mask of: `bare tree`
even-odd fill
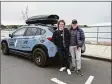
[[[22,18],[25,22],[26,19],[28,19],[28,14],[29,10],[28,5],[25,9],[25,11],[22,10],[21,13],[22,11]]]

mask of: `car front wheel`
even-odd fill
[[[8,46],[6,42],[2,42],[1,46],[2,50],[1,48],[3,55],[8,55],[9,53],[9,51]]]
[[[33,59],[36,65],[40,67],[44,67],[47,63],[47,57],[44,51],[40,48],[36,48],[33,52]]]

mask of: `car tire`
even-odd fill
[[[9,50],[8,45],[6,42],[2,42],[1,45],[2,50],[1,48],[2,52],[3,55],[8,55],[9,54]]]
[[[36,65],[40,67],[44,67],[47,63],[47,57],[45,52],[40,48],[36,48],[33,52],[33,59]]]

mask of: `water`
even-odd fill
[[[97,41],[97,31],[98,31],[100,32],[98,33],[98,37],[101,37],[99,38],[98,38],[98,42],[111,42],[111,27],[107,26],[109,27],[99,27],[99,29],[100,30],[98,30],[98,27],[93,27],[85,28],[81,28],[84,30],[86,38],[86,41]],[[94,36],[96,38],[93,38]],[[91,36],[92,38],[90,38]],[[89,32],[89,33],[88,34],[88,32]],[[93,32],[95,33],[92,33]],[[88,37],[89,37],[89,38],[88,39]]]
[[[16,29],[4,29],[6,30],[1,30],[1,39],[9,37],[9,33],[10,34]]]

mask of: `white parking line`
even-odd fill
[[[94,76],[89,76],[89,77],[85,84],[91,84],[93,79],[94,79]]]
[[[61,81],[56,78],[53,78],[50,80],[58,84],[68,84]]]

